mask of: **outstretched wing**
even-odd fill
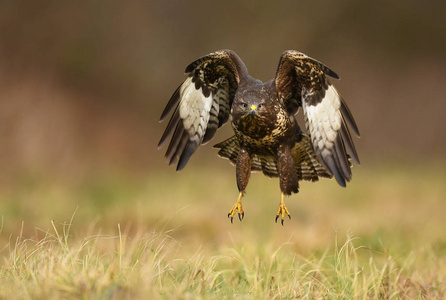
[[[207,55],[191,63],[186,69],[187,78],[175,92],[167,104],[159,120],[163,121],[175,106],[174,112],[157,146],[161,148],[168,140],[172,136],[165,156],[170,165],[176,162],[179,156],[177,171],[183,169],[191,156],[199,146],[211,140],[215,134],[216,130],[228,120],[233,99],[241,78],[247,75],[246,67],[237,55],[232,50],[222,50]]]
[[[352,115],[346,104],[329,80],[327,76],[338,79],[338,75],[333,71],[321,63],[299,52],[291,50],[283,53],[281,57],[275,79],[276,88],[280,99],[291,113],[295,113],[299,107],[303,108],[307,132],[310,136],[312,145],[320,162],[329,173],[333,175],[341,186],[346,186],[346,182],[351,180],[350,156],[355,163],[359,164],[359,159],[348,127],[359,137],[359,131]]]

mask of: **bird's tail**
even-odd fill
[[[311,146],[308,136],[303,135],[301,140],[295,144],[291,151],[295,164],[299,180],[317,181],[321,177],[332,178],[332,175],[328,174],[323,167],[318,161],[316,156]],[[262,171],[267,177],[279,177],[277,162],[277,159],[272,155],[261,155],[255,154],[252,159],[251,171]],[[218,156],[229,159],[232,164],[236,164],[238,154],[240,150],[240,145],[236,136],[233,136],[228,139],[214,146],[214,148],[219,148]]]
[[[298,174],[299,180],[318,181],[319,177],[332,178],[333,176],[327,172],[323,166],[319,162],[310,142],[310,138],[306,135],[302,134],[300,141],[295,143],[295,144],[291,151],[296,167]]]

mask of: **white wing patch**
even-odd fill
[[[182,120],[184,128],[188,133],[191,139],[199,144],[202,142],[206,130],[210,115],[209,113],[211,109],[213,101],[212,93],[210,93],[208,97],[205,97],[201,87],[197,90],[194,83],[192,81],[192,77],[190,77],[181,85],[180,94],[181,99],[179,108],[180,116]],[[218,112],[218,106],[216,108]]]
[[[321,163],[338,181],[343,186],[345,186],[345,179],[349,180],[351,175],[350,169],[348,163],[347,157],[343,154],[345,151],[343,142],[340,136],[341,127],[343,123],[343,117],[341,111],[341,97],[333,86],[329,84],[324,96],[320,103],[313,105],[308,104],[307,101],[302,101],[303,110],[304,112],[307,130],[311,137],[311,141]],[[308,95],[304,88],[301,93],[304,100]],[[337,168],[341,165],[341,169]],[[340,157],[341,152],[343,155]]]
[[[317,146],[318,149],[322,150],[325,148],[332,148],[341,126],[342,119],[340,111],[341,101],[339,95],[333,86],[329,85],[324,97],[318,105],[309,105],[303,100],[303,108],[307,121],[306,121],[313,145]]]

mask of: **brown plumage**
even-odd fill
[[[230,115],[235,135],[214,146],[220,149],[218,154],[235,164],[239,198],[228,215],[232,220],[235,213],[242,219],[244,215],[241,200],[247,186],[251,171],[261,171],[268,177],[279,177],[282,196],[276,220],[280,217],[283,225],[284,216],[289,214],[283,201],[283,196],[298,192],[300,180],[318,181],[319,177],[335,178],[340,185],[345,187],[352,176],[350,158],[359,165],[359,159],[350,134],[349,127],[359,138],[359,131],[351,113],[344,101],[330,82],[328,77],[339,79],[337,74],[321,63],[297,51],[285,51],[281,56],[275,78],[265,83],[251,77],[241,59],[232,50],[222,50],[206,55],[191,64],[185,69],[189,76],[175,92],[161,115],[161,121],[174,109],[172,116],[158,146],[161,147],[171,138],[166,154],[167,161],[172,164],[178,160],[177,170],[183,169],[191,156],[199,146],[211,140],[219,127],[226,123]],[[303,134],[294,116],[301,106],[303,109],[307,135]]]

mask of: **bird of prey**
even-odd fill
[[[290,214],[284,203],[284,196],[299,192],[299,180],[318,181],[319,177],[331,178],[334,176],[340,186],[345,187],[352,177],[351,168],[351,160],[359,165],[359,159],[350,133],[350,129],[359,138],[359,130],[351,113],[345,102],[331,82],[330,78],[339,79],[336,73],[320,62],[300,52],[291,50],[282,53],[274,79],[264,83],[250,76],[245,65],[236,53],[230,50],[220,50],[197,59],[186,68],[187,79],[174,92],[161,115],[160,121],[164,120],[173,109],[173,113],[158,145],[159,149],[171,138],[165,156],[169,165],[178,162],[176,170],[182,170],[198,147],[210,141],[214,136],[217,129],[227,122],[230,116],[235,135],[213,147],[219,148],[219,156],[229,159],[236,167],[236,176],[239,193],[237,201],[228,214],[232,224],[234,216],[237,212],[240,222],[244,217],[242,199],[252,171],[261,171],[268,177],[279,177],[281,193],[281,198],[275,221],[281,218],[282,226],[286,215],[290,218]],[[303,111],[306,130],[306,135],[297,124],[296,115],[300,107]]]

